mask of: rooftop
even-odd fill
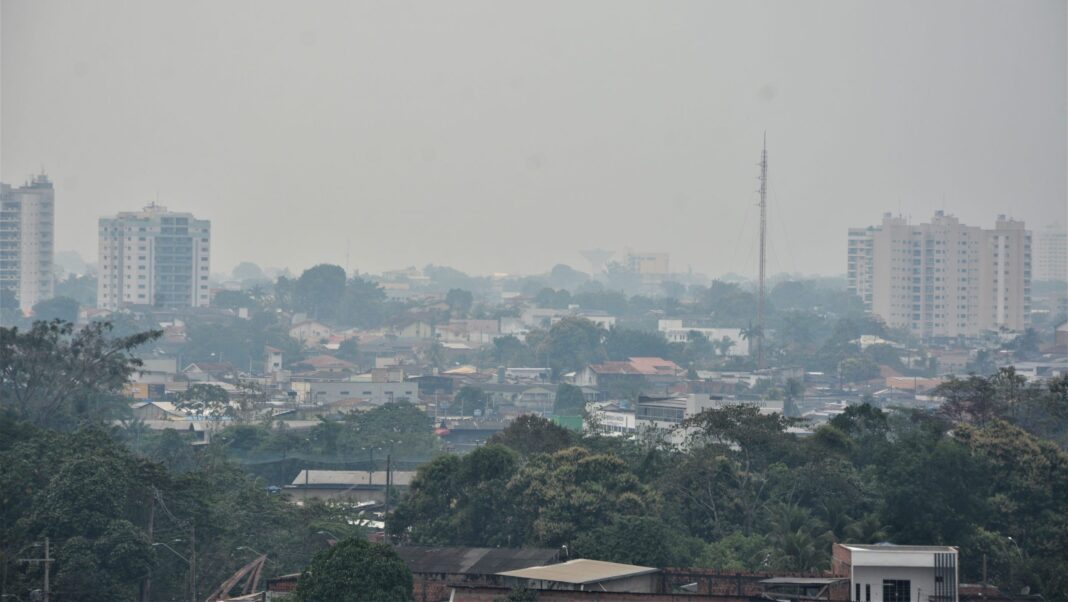
[[[301,470],[291,484],[295,486],[340,487],[376,485],[386,485],[386,471],[380,470],[370,473],[366,471],[320,470]],[[414,471],[392,471],[392,485],[397,486],[408,486],[415,474]]]
[[[551,548],[522,548],[518,549],[502,548],[446,547],[400,546],[394,549],[413,573],[480,574],[495,574],[500,572],[553,563],[557,560],[558,550]]]
[[[862,551],[901,552],[921,552],[930,553],[934,552],[947,553],[957,553],[957,548],[950,546],[931,546],[909,545],[900,545],[889,543],[881,543],[877,544],[838,544],[847,549]]]
[[[566,583],[579,585],[606,581],[654,573],[659,571],[655,568],[586,559],[576,559],[564,563],[545,566],[538,566],[498,573],[502,576]]]

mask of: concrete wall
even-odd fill
[[[865,586],[870,584],[871,594],[871,602],[883,602],[882,592],[883,579],[906,580],[911,581],[911,600],[915,602],[927,602],[928,596],[934,594],[934,568],[908,567],[862,567],[853,567],[853,574],[850,595],[854,597],[856,584],[860,584],[861,600],[866,600],[865,593]]]

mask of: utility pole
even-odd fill
[[[18,562],[33,563],[44,563],[43,598],[44,602],[51,602],[50,592],[50,571],[51,563],[55,561],[50,557],[50,539],[45,536],[44,543],[44,558],[35,558],[19,559]]]
[[[768,159],[766,147],[766,133],[765,131],[763,148],[761,153],[760,172],[759,204],[760,212],[759,255],[759,292],[757,314],[757,369],[765,368],[764,347],[764,321],[766,285],[765,281],[766,257],[766,200]]]
[[[386,473],[385,504],[385,511],[383,515],[383,524],[387,527],[384,531],[384,538],[386,543],[389,544],[389,539],[388,526],[384,524],[388,519],[391,497],[390,489],[392,484],[391,471],[391,454],[387,454]]]
[[[196,568],[196,546],[195,521],[191,523],[191,539],[190,543],[191,547],[190,564],[191,582],[192,602],[197,602],[197,591]]]

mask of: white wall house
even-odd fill
[[[703,335],[713,344],[727,338],[734,344],[728,349],[727,356],[749,356],[749,341],[742,336],[742,330],[735,328],[717,328],[689,327],[684,325],[684,321],[680,319],[663,319],[658,321],[658,329],[670,343],[687,343],[690,331],[695,331]]]
[[[837,576],[850,578],[850,600],[854,602],[959,602],[959,554],[956,547],[944,546],[913,546],[886,544],[868,545],[835,543],[832,552],[832,571]]]

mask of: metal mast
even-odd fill
[[[756,334],[757,348],[757,368],[765,368],[764,351],[764,321],[766,288],[765,281],[766,255],[766,213],[767,171],[768,165],[766,143],[766,133],[765,131],[760,166],[759,189],[760,199],[759,268],[759,293],[757,313],[757,330]]]

